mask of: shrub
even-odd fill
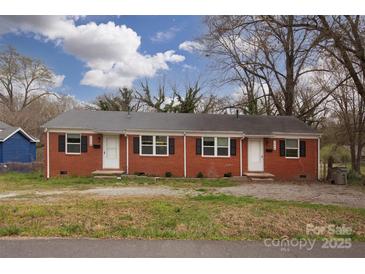
[[[224,177],[232,177],[232,173],[230,172],[226,172],[228,173],[224,173]]]
[[[145,173],[143,172],[135,172],[134,175],[141,176],[145,175]]]
[[[347,174],[347,178],[350,180],[360,180],[362,179],[362,175],[355,171],[351,169]]]
[[[334,144],[330,144],[323,147],[322,148],[320,154],[321,152],[321,160],[327,163],[329,157],[332,156],[334,160],[335,163],[345,163],[349,162],[351,157],[350,155],[350,151],[346,148],[342,146],[338,146]]]
[[[172,177],[172,173],[168,171],[166,172],[165,173],[165,177]]]
[[[196,176],[198,178],[204,178],[204,176],[202,172],[198,172]]]

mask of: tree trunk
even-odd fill
[[[294,42],[293,23],[293,16],[289,16],[288,22],[286,48],[287,46],[286,53],[286,80],[285,87],[286,89],[284,93],[285,95],[285,115],[293,115],[294,103],[294,92],[295,87],[294,76],[294,61],[295,63],[294,54],[294,48],[295,40]]]
[[[361,172],[361,160],[362,144],[361,145],[362,141],[363,140],[359,140],[358,144],[357,145],[357,154],[356,156],[354,169],[356,172],[360,174]]]
[[[356,152],[355,145],[352,139],[350,142],[350,146],[351,162],[351,169],[354,171],[359,172],[356,169]]]

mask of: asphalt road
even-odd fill
[[[37,258],[43,257],[54,258],[84,258],[82,257],[101,258],[105,257],[116,258],[141,257],[145,258],[168,257],[179,258],[201,257],[199,258],[210,257],[218,258],[229,257],[241,258],[248,257],[337,257],[341,258],[350,257],[365,257],[365,243],[358,242],[352,243],[352,247],[347,249],[341,248],[322,248],[323,243],[318,242],[314,245],[312,250],[308,251],[309,246],[299,248],[299,246],[285,248],[283,251],[280,247],[266,247],[263,242],[243,241],[203,241],[181,240],[126,240],[92,239],[0,239],[0,257]]]

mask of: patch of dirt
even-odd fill
[[[237,186],[217,188],[205,188],[203,193],[225,194],[239,196],[251,196],[259,198],[264,198],[276,200],[289,200],[309,202],[324,204],[332,204],[343,205],[352,207],[365,208],[365,190],[351,186],[335,185],[316,183],[301,184],[277,182],[267,183],[255,183],[249,182]],[[61,189],[49,191],[17,191],[5,193],[0,193],[0,200],[33,199],[56,200],[66,196],[85,196],[114,197],[156,197],[160,196],[173,197],[195,196],[203,194],[201,189],[185,188],[177,188],[166,186],[123,186],[119,187],[97,187],[84,190],[79,190]]]
[[[365,192],[359,190],[351,186],[323,184],[318,183],[304,184],[280,183],[250,183],[248,184],[244,184],[237,186],[220,188],[215,190],[215,193],[220,193],[238,196],[252,196],[260,198],[264,198],[282,200],[288,200],[303,201],[324,204],[335,204],[353,207],[365,208]]]
[[[101,188],[95,188],[82,191],[79,191],[79,194],[92,194],[102,196],[127,196],[125,197],[134,196],[153,196],[151,197],[158,196],[164,196],[179,197],[184,196],[188,194],[193,194],[196,192],[191,189],[177,189],[169,187],[157,186],[148,186],[146,187],[121,187],[115,188],[117,187]]]
[[[4,193],[0,194],[0,199],[12,198],[18,196],[16,195],[20,195],[16,192],[11,192],[13,193]]]
[[[100,187],[92,188],[85,190],[64,190],[42,191],[20,191],[0,194],[0,200],[17,199],[15,200],[23,199],[45,199],[49,200],[62,198],[63,196],[72,195],[89,195],[104,197],[155,197],[159,196],[176,197],[182,197],[188,195],[194,196],[199,194],[201,194],[193,189],[185,188],[176,188],[165,186],[137,186],[135,187]]]

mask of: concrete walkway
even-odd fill
[[[78,239],[2,239],[0,242],[0,257],[30,257],[34,258],[45,257],[69,258],[70,257],[90,257],[94,258],[103,257],[112,257],[116,258],[125,257],[141,257],[145,258],[168,257],[214,257],[218,258],[223,257],[234,257],[238,258],[249,257],[339,257],[343,258],[350,257],[357,257],[361,258],[365,257],[365,243],[352,243],[352,247],[348,249],[328,249],[322,248],[322,242],[316,242],[312,250],[307,250],[308,246],[303,248],[295,247],[291,247],[281,250],[280,247],[266,247],[263,242],[241,241],[208,241],[176,240],[122,240]]]

